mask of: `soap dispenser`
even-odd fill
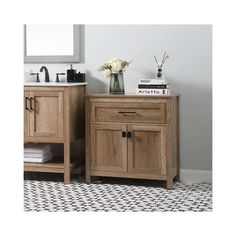
[[[70,64],[70,69],[67,70],[67,82],[74,82],[75,78],[76,70],[74,69],[73,68],[72,64]]]

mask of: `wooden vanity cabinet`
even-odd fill
[[[63,139],[63,120],[64,116],[63,112],[64,106],[63,101],[64,95],[64,91],[62,88],[61,91],[46,91],[40,90],[42,91],[33,90],[26,92],[25,99],[25,105],[27,109],[25,109],[25,137],[30,138],[48,138]]]
[[[79,159],[73,160],[70,157],[70,143],[76,140],[84,138],[84,103],[85,85],[71,86],[24,86],[24,142],[45,143],[60,143],[64,144],[64,156],[63,161],[58,161],[54,159],[50,162],[40,164],[36,163],[24,163],[24,170],[27,171],[45,172],[64,173],[64,183],[70,183],[70,174],[72,170],[79,166]]]
[[[173,185],[173,179],[179,180],[179,157],[178,120],[179,98],[177,95],[165,96],[151,96],[121,95],[94,94],[86,96],[86,181],[91,182],[91,176],[105,176],[162,180],[167,181],[167,188],[171,189]]]

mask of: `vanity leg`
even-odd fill
[[[69,184],[70,182],[70,142],[66,141],[68,142],[64,142],[64,182],[65,184]]]
[[[173,178],[169,178],[171,179],[167,179],[167,189],[169,190],[173,189]]]
[[[87,184],[91,183],[91,176],[88,174],[87,173],[85,177],[85,181]]]
[[[179,182],[180,182],[180,174],[179,171],[175,177],[174,176],[174,181]]]

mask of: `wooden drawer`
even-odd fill
[[[162,124],[166,123],[166,102],[154,103],[148,103],[144,102],[140,103],[126,103],[104,102],[93,102],[91,108],[91,121],[98,122],[119,122],[144,123],[142,122],[149,123],[155,123]]]

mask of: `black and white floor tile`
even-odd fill
[[[106,178],[89,184],[84,183],[82,179],[77,180],[68,185],[64,185],[60,178],[37,180],[27,177],[24,182],[24,211],[48,211],[52,212],[59,211],[114,211],[122,212],[129,211],[135,212],[142,211],[150,212],[159,211],[192,211],[196,212],[203,211],[212,211],[212,188],[210,183],[194,183],[190,184],[186,183],[175,183],[173,190],[167,190],[162,183],[155,181],[148,181],[117,179],[113,178],[112,180]]]

